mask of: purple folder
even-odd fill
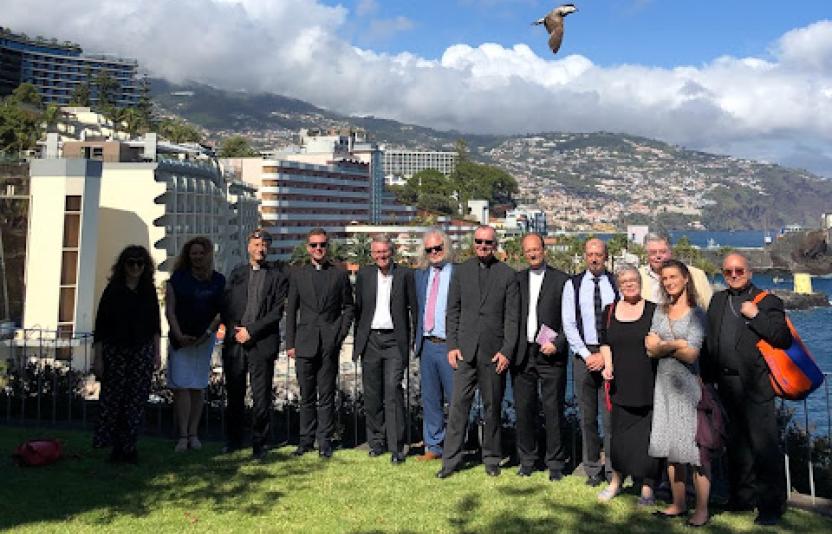
[[[554,343],[558,333],[545,324],[541,324],[539,331],[535,340],[538,345],[544,345],[548,343]]]

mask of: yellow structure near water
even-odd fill
[[[794,273],[794,292],[800,294],[813,294],[811,275],[807,273]]]

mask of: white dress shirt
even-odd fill
[[[535,342],[538,327],[537,306],[538,300],[545,274],[545,266],[538,269],[530,269],[529,274],[529,305],[527,323],[527,338],[530,343]]]
[[[376,305],[371,325],[371,329],[378,330],[392,330],[394,327],[390,310],[390,303],[393,278],[392,268],[386,276],[378,268],[377,273]]]

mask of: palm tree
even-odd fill
[[[347,260],[360,266],[366,265],[372,262],[371,251],[371,238],[366,234],[356,234],[346,248]]]
[[[147,129],[147,124],[145,116],[138,108],[128,108],[124,110],[123,121],[126,125],[126,130],[131,138],[135,137],[139,132]]]
[[[290,256],[289,264],[294,266],[307,264],[309,260],[309,256],[304,243],[300,243],[294,247]]]

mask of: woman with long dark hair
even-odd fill
[[[112,274],[99,302],[94,333],[96,360],[103,368],[95,370],[101,380],[101,391],[99,401],[99,416],[93,439],[94,447],[112,446],[111,461],[135,463],[139,460],[136,447],[139,430],[143,421],[145,404],[148,398],[153,370],[160,367],[160,321],[159,304],[154,281],[155,266],[146,247],[131,244],[121,252],[112,268]]]
[[[179,435],[174,451],[183,452],[189,449],[201,449],[201,443],[197,435],[202,412],[204,390],[208,384],[211,370],[210,364],[215,342],[215,333],[219,324],[219,316],[225,284],[225,276],[213,270],[213,243],[206,237],[199,236],[191,239],[185,243],[174,265],[174,270],[166,287],[166,317],[169,323],[170,345],[168,364],[168,384],[174,394],[174,407]]]
[[[701,396],[701,386],[697,361],[706,333],[706,316],[697,305],[697,295],[690,272],[684,263],[672,259],[664,262],[660,271],[664,303],[658,307],[654,315],[650,332],[645,339],[645,346],[649,355],[658,359],[658,364],[654,394],[654,407],[649,452],[650,456],[666,459],[673,501],[666,509],[655,513],[663,517],[675,517],[687,515],[685,488],[687,464],[694,467],[694,485],[696,492],[696,509],[688,521],[688,525],[696,527],[705,525],[709,519],[708,504],[710,489],[709,457],[701,452],[696,443],[697,406]]]

